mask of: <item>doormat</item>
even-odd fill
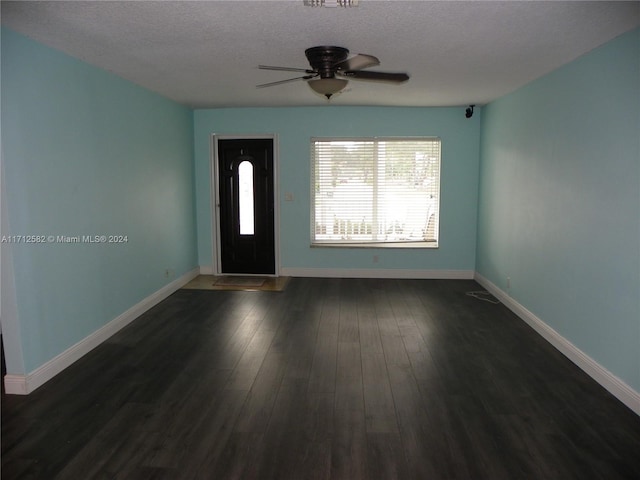
[[[249,287],[261,287],[264,283],[266,279],[259,277],[247,277],[227,276],[223,276],[218,278],[214,281],[214,285],[226,286]]]
[[[208,290],[229,290],[252,291],[283,291],[288,283],[290,277],[248,277],[226,276],[200,275],[181,288],[187,289]]]

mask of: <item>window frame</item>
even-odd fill
[[[372,136],[368,137],[310,137],[310,247],[315,248],[391,248],[436,249],[440,248],[440,224],[442,181],[442,139],[437,136]],[[315,149],[318,142],[351,142],[399,142],[434,141],[438,143],[438,164],[436,210],[435,240],[375,241],[316,240],[316,160]],[[378,151],[377,147],[373,150]]]

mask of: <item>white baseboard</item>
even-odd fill
[[[283,276],[302,277],[343,278],[387,278],[410,279],[465,279],[469,280],[474,278],[474,271],[470,270],[425,270],[403,269],[353,269],[319,268],[295,268],[282,267],[279,274]]]
[[[474,278],[474,270],[426,270],[404,269],[347,269],[325,268],[295,268],[281,267],[278,274],[280,276],[328,278],[387,278],[410,279],[465,279],[470,280]],[[199,266],[199,273],[202,275],[214,275],[215,273],[212,266]]]
[[[561,335],[539,318],[482,275],[475,273],[475,280],[530,326],[557,349],[608,391],[638,415],[640,415],[640,394],[612,373],[606,369]]]
[[[39,367],[27,375],[5,375],[4,380],[6,394],[26,395],[32,392],[109,338],[151,308],[159,303],[198,275],[200,270],[197,268],[186,273],[147,297],[99,329],[74,345]]]

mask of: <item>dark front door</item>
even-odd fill
[[[221,273],[264,274],[275,274],[274,209],[273,139],[234,139],[232,140],[218,140],[219,215],[221,243]]]

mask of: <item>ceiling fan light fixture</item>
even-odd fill
[[[348,80],[333,78],[320,78],[322,79],[311,80],[307,82],[310,88],[316,92],[327,97],[329,99],[333,95],[339,92],[345,88],[348,84]]]
[[[306,6],[315,7],[357,7],[360,0],[303,0],[303,4]]]

